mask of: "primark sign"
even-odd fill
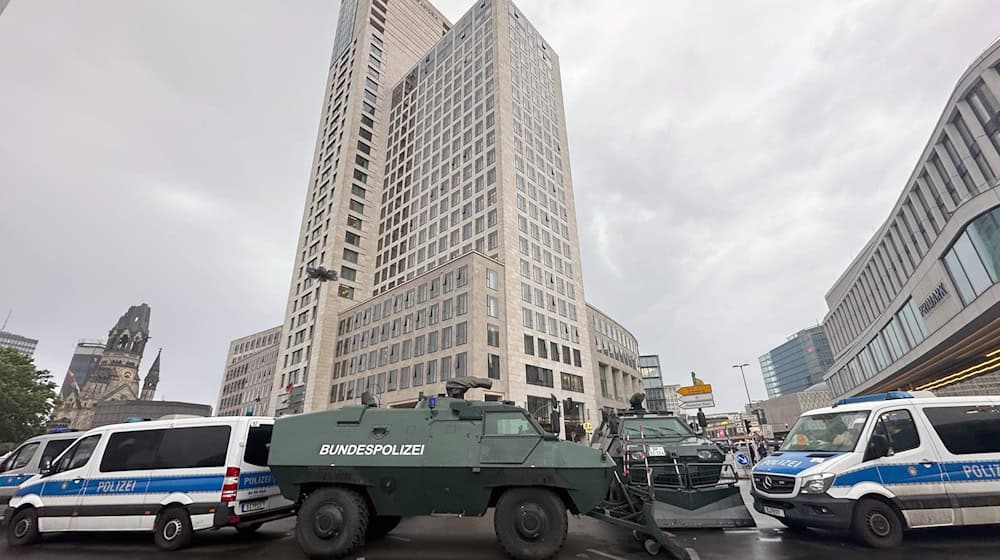
[[[931,312],[948,294],[948,293],[942,281],[937,286],[923,301],[918,308],[920,311],[922,316],[925,316]]]

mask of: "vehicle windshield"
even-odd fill
[[[869,415],[869,411],[854,411],[852,412],[839,412],[801,416],[797,421],[780,447],[780,451],[812,451],[841,452],[854,451]]]
[[[693,434],[680,418],[672,417],[666,418],[630,418],[624,420],[624,429],[630,439],[637,439],[641,437],[652,438],[683,438],[692,436]]]

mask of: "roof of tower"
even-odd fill
[[[160,369],[160,357],[163,349],[159,349],[156,357],[153,363],[149,369],[146,377],[147,379],[152,378],[158,378]]]
[[[135,306],[131,306],[127,312],[121,316],[113,330],[122,330],[127,329],[132,332],[142,331],[148,333],[150,320],[151,308],[145,303]]]

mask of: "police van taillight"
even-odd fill
[[[228,467],[226,471],[224,482],[221,495],[221,501],[226,504],[231,503],[236,501],[239,482],[240,469],[237,467]]]

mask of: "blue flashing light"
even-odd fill
[[[428,407],[433,410],[436,406],[436,396],[432,396],[428,398]]]
[[[145,421],[145,419],[141,417],[129,417],[124,420],[124,423],[130,423],[141,422]]]
[[[57,427],[59,428],[54,428],[49,431],[50,435],[51,434],[71,432],[75,430],[73,430],[67,427]]]
[[[844,405],[858,403],[882,401],[900,399],[908,399],[913,397],[910,393],[902,391],[891,391],[891,392],[844,398],[837,401],[834,405],[834,407]]]

